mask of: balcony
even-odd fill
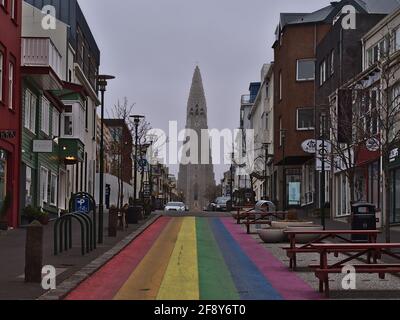
[[[58,90],[62,89],[62,57],[55,46],[49,38],[40,38],[24,37],[22,40],[22,70],[24,75],[28,75],[33,78],[40,87],[44,90]]]

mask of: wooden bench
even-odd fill
[[[339,244],[313,244],[312,246],[320,255],[320,265],[310,265],[311,268],[315,269],[315,275],[319,280],[319,290],[321,293],[325,292],[326,297],[330,297],[329,278],[329,274],[339,273],[343,273],[343,268],[347,265],[354,267],[357,273],[370,274],[378,274],[381,279],[384,279],[386,274],[395,274],[400,273],[400,264],[378,264],[377,261],[381,259],[383,254],[399,260],[400,260],[400,255],[391,252],[391,250],[400,249],[400,243],[393,243],[389,244],[385,243],[341,243]],[[342,260],[331,265],[328,262],[328,253],[343,254],[353,253],[352,255]],[[365,255],[368,255],[368,264],[348,264],[351,262]],[[375,262],[372,265],[371,261],[371,256]]]
[[[247,233],[248,234],[252,233],[250,229],[251,225],[271,225],[273,220],[270,218],[275,218],[278,220],[283,220],[287,217],[288,213],[289,212],[269,212],[261,211],[263,212],[252,213],[248,213],[246,219],[247,220],[242,223],[246,225]]]
[[[376,243],[378,234],[382,233],[377,230],[308,230],[299,228],[298,230],[294,231],[285,231],[289,239],[290,243],[290,247],[281,248],[286,251],[287,255],[290,260],[290,269],[295,270],[297,266],[297,253],[318,253],[313,245],[313,244],[322,242],[329,239],[337,239],[343,242],[348,243],[354,243],[350,240],[345,238],[344,236],[349,235],[364,235],[368,237],[368,243]],[[299,247],[298,248],[296,241],[296,235],[315,235],[316,239]]]

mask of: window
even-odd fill
[[[15,0],[10,0],[10,14],[12,19],[15,20],[16,18],[16,4]]]
[[[88,130],[89,114],[89,104],[87,99],[85,102],[85,129]]]
[[[33,133],[35,134],[36,132],[36,109],[37,99],[35,95],[29,90],[27,89],[25,92],[24,114],[24,126]]]
[[[67,106],[65,107],[64,122],[64,135],[67,136],[72,136],[73,134],[73,119],[72,110],[72,106]]]
[[[280,133],[279,131],[280,141],[280,146],[284,145],[283,144],[284,136],[282,124],[282,118],[280,118],[279,121],[279,127]]]
[[[367,62],[367,67],[369,67],[375,64],[379,61],[387,56],[389,52],[390,47],[389,43],[389,39],[386,35],[383,39],[373,46],[368,49],[367,52],[366,56]],[[398,46],[397,41],[397,34],[396,37],[396,47]]]
[[[313,130],[314,128],[314,109],[312,108],[306,108],[302,109],[298,109],[297,112],[297,130]]]
[[[335,53],[334,48],[331,52],[330,57],[330,75],[332,76],[334,74],[335,62]]]
[[[314,80],[315,76],[315,60],[309,59],[305,59],[303,60],[298,60],[297,63],[297,76],[296,80],[299,81],[307,81]]]
[[[9,109],[14,109],[14,71],[15,73],[14,65],[11,61],[9,64],[9,83],[8,81],[9,89],[9,95],[8,99]]]
[[[0,51],[0,101],[3,101],[3,86],[4,66],[4,56],[2,51]]]
[[[46,98],[42,97],[42,104],[41,123],[41,131],[47,135],[49,135],[49,129],[50,117],[49,112],[50,114],[50,104],[48,100]]]
[[[48,203],[48,197],[49,175],[48,177],[49,172],[47,168],[41,167],[40,172],[40,203],[42,206],[46,203]]]
[[[0,5],[3,7],[5,7],[6,4],[6,0],[0,0]]]
[[[326,79],[326,60],[324,60],[320,65],[320,84],[321,86],[325,83]]]
[[[26,181],[25,186],[26,184],[25,191],[25,205],[28,206],[33,204],[33,200],[32,195],[33,195],[32,172],[32,168],[26,166]]]
[[[54,108],[53,107],[52,118],[52,137],[58,137],[60,136],[59,129],[59,123],[60,113]]]
[[[394,46],[394,51],[396,51],[400,49],[400,28],[398,28],[394,33],[394,43],[393,48]]]
[[[280,72],[279,75],[279,100],[282,100],[283,95],[282,92],[283,91],[282,86],[282,72]]]
[[[57,194],[58,176],[53,173],[52,173],[50,174],[49,175],[50,182],[49,187],[49,195],[50,205],[55,206],[57,205]]]

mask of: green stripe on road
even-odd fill
[[[209,219],[196,218],[197,244],[199,277],[200,299],[203,300],[240,300],[240,296],[237,291],[228,268],[219,249],[212,231],[209,224]]]

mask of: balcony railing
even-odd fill
[[[58,77],[62,79],[61,64],[62,57],[55,46],[49,38],[41,38],[24,37],[22,40],[22,66],[30,66],[51,67]]]

